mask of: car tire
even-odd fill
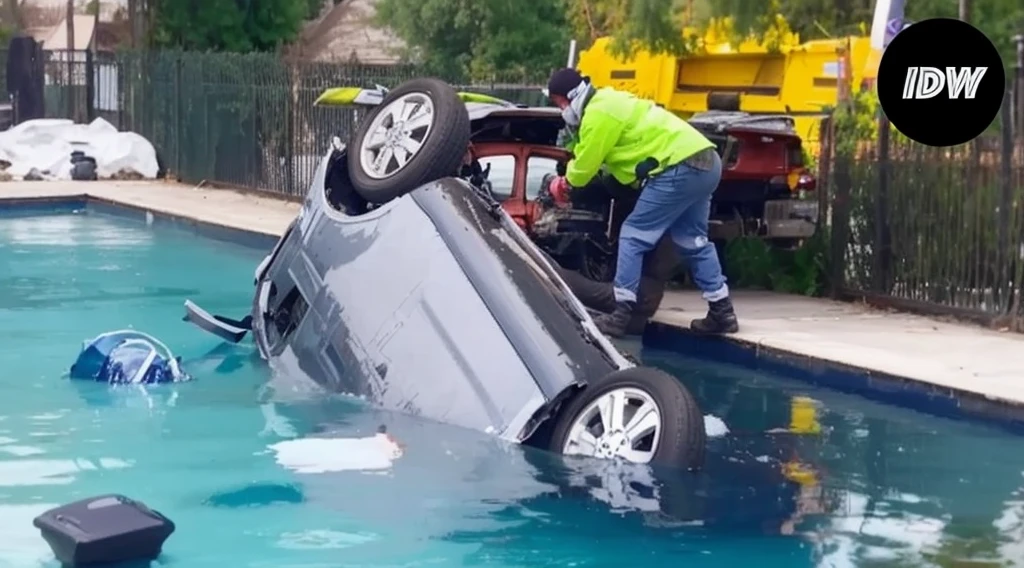
[[[580,273],[591,280],[604,283],[610,283],[613,279],[615,275],[616,265],[616,256],[602,250],[595,244],[588,240],[581,243],[579,254],[579,259]]]
[[[421,78],[406,82],[389,92],[381,104],[373,108],[361,121],[350,141],[348,155],[349,176],[355,189],[365,200],[375,204],[381,204],[402,196],[427,183],[456,174],[469,147],[470,133],[470,121],[466,107],[452,87],[443,81],[431,78]],[[428,103],[431,110],[427,125],[401,135],[401,139],[418,143],[418,149],[408,157],[405,165],[390,157],[374,170],[374,159],[382,152],[396,148],[389,142],[377,153],[373,147],[383,139],[380,135],[395,123],[395,114],[408,104],[420,109]],[[420,129],[426,129],[421,138],[416,137]]]
[[[578,435],[574,431],[577,425],[589,431],[599,442],[615,442],[614,432],[610,439],[595,433],[602,430],[600,412],[595,417],[593,413],[598,401],[615,392],[624,393],[629,402],[642,401],[641,407],[653,402],[658,413],[658,433],[656,442],[650,437],[637,437],[632,448],[637,449],[636,442],[642,442],[640,447],[655,446],[643,452],[651,459],[637,460],[622,456],[628,460],[694,470],[703,467],[707,440],[703,414],[692,395],[675,377],[663,371],[647,367],[636,367],[613,372],[600,380],[587,386],[567,403],[555,417],[548,449],[559,453],[585,455],[595,457],[613,457],[597,448],[591,452],[585,448],[575,449],[576,441],[570,438]],[[625,420],[627,425],[634,415]]]

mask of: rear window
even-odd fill
[[[801,143],[798,141],[792,141],[787,144],[787,163],[788,169],[803,168],[805,165],[804,155]]]
[[[727,168],[733,166],[737,162],[739,145],[737,140],[731,137],[723,135],[707,135],[708,139],[715,144],[717,153],[721,156],[723,167]]]
[[[509,198],[513,192],[516,166],[516,158],[511,155],[494,155],[496,156],[483,157],[478,159],[481,167],[486,171],[490,165],[490,168],[487,179],[491,184],[492,193],[497,201],[502,201]]]

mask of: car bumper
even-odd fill
[[[815,234],[819,218],[819,205],[817,201],[792,199],[781,199],[765,202],[765,237],[770,238],[809,238]]]
[[[768,239],[804,239],[813,236],[816,232],[819,219],[819,206],[817,201],[792,199],[766,200],[763,219],[714,219],[710,221],[709,236],[716,240],[728,240],[744,236],[756,236]]]

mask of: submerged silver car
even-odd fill
[[[566,453],[693,468],[703,463],[706,438],[702,414],[688,391],[676,378],[653,368],[636,367],[603,336],[546,255],[529,238],[490,193],[486,173],[466,158],[475,132],[494,131],[483,126],[523,111],[506,103],[459,93],[440,80],[416,79],[378,96],[347,146],[335,138],[319,166],[299,216],[255,272],[256,290],[251,316],[238,320],[212,315],[187,301],[187,319],[227,340],[238,342],[251,330],[259,351],[276,372],[310,379],[329,390],[361,397],[375,405]],[[340,96],[367,98],[367,92],[356,90]]]

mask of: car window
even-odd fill
[[[516,161],[514,156],[510,155],[499,155],[479,158],[480,167],[486,170],[490,164],[490,170],[488,178],[491,184],[494,197],[499,201],[505,200],[511,196],[514,186],[514,182]]]
[[[526,200],[533,200],[538,196],[544,176],[548,174],[556,174],[558,161],[552,158],[540,156],[530,156],[527,162],[526,189]]]

